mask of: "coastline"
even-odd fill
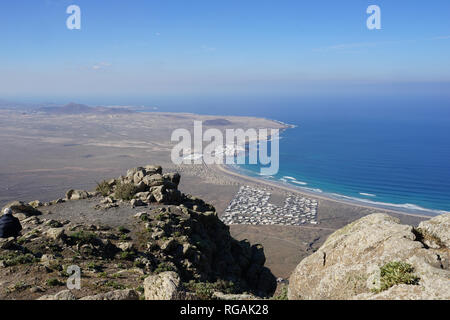
[[[318,199],[330,201],[343,204],[350,205],[361,208],[383,211],[385,212],[404,215],[414,217],[430,219],[434,216],[424,214],[404,212],[405,211],[395,210],[387,208],[356,203],[356,201],[352,201],[343,199],[337,199],[332,197],[325,194],[319,194],[298,188],[289,185],[278,183],[274,181],[270,181],[260,178],[252,177],[239,172],[233,169],[228,166],[223,164],[220,164],[215,166],[219,171],[225,174],[255,183],[260,184],[274,188],[280,189],[305,196],[313,197]]]
[[[276,181],[270,181],[266,179],[255,177],[245,173],[244,170],[234,168],[223,163],[220,167],[221,171],[233,176],[250,180],[254,182],[260,183],[287,190],[304,195],[315,197],[319,199],[323,199],[370,209],[381,210],[394,213],[423,218],[431,218],[443,214],[448,213],[448,211],[421,207],[417,205],[408,203],[401,204],[381,202],[348,196],[336,193],[315,192],[313,189],[309,190],[306,188]],[[289,124],[278,120],[266,118],[260,118],[281,126],[279,129],[279,140],[284,131],[298,127],[297,125]],[[259,137],[256,141],[258,143],[261,141],[270,141],[272,137],[270,134],[264,138]],[[253,141],[248,141],[244,144],[246,148]],[[404,207],[396,210],[395,207]],[[407,206],[414,207],[416,208],[407,208]],[[372,194],[365,194],[370,196]]]

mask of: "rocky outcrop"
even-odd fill
[[[400,224],[398,220],[385,214],[373,214],[360,219],[333,233],[326,241],[318,251],[301,261],[290,278],[288,294],[289,299],[450,299],[450,272],[449,268],[450,252],[449,232],[450,214],[442,215],[420,224],[419,228]]]
[[[445,215],[441,215],[427,221],[424,221],[420,223],[416,233],[425,245],[435,249],[438,249],[442,247],[450,248],[450,222],[449,215],[447,214]]]
[[[110,200],[105,200],[104,208],[110,208],[114,202],[122,200],[129,201],[132,207],[144,206],[152,203],[167,204],[179,204],[183,201],[184,195],[177,189],[181,178],[178,173],[170,173],[162,174],[162,168],[158,166],[149,165],[144,167],[139,167],[128,170],[126,175],[112,180],[102,182],[97,189],[101,194]]]
[[[247,241],[237,241],[230,236],[229,228],[218,217],[215,211],[209,211],[213,208],[199,199],[190,196],[189,201],[185,201],[181,206],[161,209],[154,219],[145,217],[147,230],[151,230],[150,236],[156,244],[150,247],[151,255],[170,263],[176,270],[184,282],[193,281],[213,283],[219,281],[229,281],[241,290],[252,292],[260,296],[269,296],[276,290],[276,279],[270,271],[265,266],[265,257],[263,247],[259,245],[252,245]]]
[[[37,293],[24,290],[33,284],[42,287],[41,292],[52,292],[41,299],[61,299],[72,298],[70,291],[54,294],[57,288],[64,286],[69,273],[68,268],[73,265],[78,266],[82,272],[85,299],[98,300],[122,300],[137,298],[137,292],[144,288],[146,299],[208,299],[224,297],[234,299],[245,293],[260,297],[271,296],[276,288],[276,279],[265,265],[265,254],[261,245],[253,245],[246,241],[238,241],[231,237],[229,229],[218,217],[214,207],[195,197],[183,194],[177,189],[181,176],[176,173],[163,174],[160,166],[147,166],[129,170],[126,177],[99,183],[98,193],[72,190],[57,204],[34,204],[42,207],[42,216],[30,216],[21,220],[23,228],[21,237],[0,240],[0,277],[12,290],[2,293],[9,298],[38,298]],[[123,225],[110,226],[90,223],[97,220],[97,207],[107,205],[125,215]],[[116,195],[119,185],[129,184],[122,195],[126,195],[126,190],[133,193],[129,200],[117,199]],[[17,201],[12,209],[35,212],[31,205]],[[76,214],[83,212],[83,220],[69,221],[71,209]],[[129,205],[142,207],[138,212]],[[132,287],[136,292],[123,290]]]
[[[14,214],[20,218],[24,218],[37,215],[41,215],[41,212],[35,208],[31,205],[21,201],[15,201],[8,204],[2,208],[2,213],[5,208],[10,208],[13,212]]]

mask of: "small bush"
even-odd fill
[[[96,272],[99,272],[103,270],[103,266],[102,265],[97,263],[93,261],[92,261],[87,264],[88,271],[89,270]]]
[[[280,290],[279,294],[273,297],[273,300],[288,300],[288,286],[284,285]]]
[[[129,230],[123,226],[119,226],[118,229],[119,232],[123,234],[131,233],[130,232],[130,230]]]
[[[83,231],[79,231],[75,233],[74,232],[71,236],[70,234],[70,238],[73,243],[80,244],[87,244],[94,243],[97,239],[97,237],[95,233]]]
[[[137,291],[140,293],[144,293],[144,287],[142,286],[140,286],[136,288],[136,292]]]
[[[176,270],[171,264],[165,263],[160,263],[154,271],[155,275],[156,274],[168,271],[176,271]]]
[[[16,283],[13,288],[14,291],[22,291],[29,288],[31,286],[29,285],[23,281],[20,281]]]
[[[120,259],[132,261],[134,260],[136,256],[135,252],[131,251],[124,251],[120,253]]]
[[[125,286],[121,284],[114,281],[107,281],[104,285],[108,287],[110,287],[117,290],[121,290],[126,288]]]
[[[3,260],[5,266],[12,266],[26,264],[31,264],[39,261],[40,260],[33,255],[34,254],[28,253],[24,254],[18,253],[8,253],[8,254],[1,256],[0,255],[0,260]]]
[[[52,287],[56,286],[60,286],[64,285],[64,283],[58,279],[56,278],[50,278],[52,279],[48,279],[46,283],[47,283],[48,286],[52,286]]]
[[[102,180],[104,181],[98,182],[96,187],[96,191],[101,193],[101,195],[105,197],[111,194],[113,191],[112,187],[109,184],[106,180]]]
[[[115,192],[114,194],[117,199],[120,199],[126,201],[132,200],[137,191],[135,186],[131,183],[118,183],[116,187]]]
[[[197,297],[201,300],[209,300],[213,299],[213,293],[217,291],[222,292],[226,294],[236,293],[235,283],[231,282],[220,280],[214,283],[206,282],[196,282],[192,280],[185,285],[188,290],[195,293]]]
[[[120,240],[125,241],[132,239],[127,235],[125,234],[121,234],[119,237]]]
[[[413,274],[414,268],[409,264],[404,262],[400,262],[394,261],[395,262],[390,262],[384,265],[380,268],[380,289],[374,291],[379,292],[386,290],[395,285],[402,284],[413,285],[417,285],[420,279],[420,278]]]

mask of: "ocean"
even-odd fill
[[[162,102],[159,111],[171,111],[223,115],[240,115],[262,117],[278,120],[296,126],[283,132],[280,141],[280,171],[268,179],[332,197],[410,212],[415,212],[432,215],[450,211],[450,100],[437,97],[386,97],[382,98],[326,97],[310,97],[308,98],[250,98],[196,99],[173,102]],[[248,175],[258,176],[260,169],[258,165],[241,165],[237,169]]]

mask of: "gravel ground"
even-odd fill
[[[119,204],[119,207],[114,208],[110,208],[106,210],[96,210],[95,206],[100,203],[103,197],[94,197],[89,199],[68,201],[64,203],[53,205],[49,207],[38,208],[49,218],[60,221],[65,220],[69,220],[75,223],[86,223],[100,225],[104,225],[112,227],[125,226],[129,226],[133,221],[132,217],[137,213],[160,207],[159,205],[154,205],[132,208],[129,203],[125,203]]]

